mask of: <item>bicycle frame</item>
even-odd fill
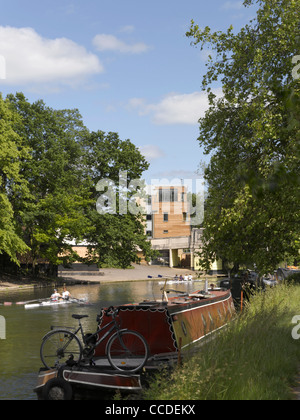
[[[93,337],[95,337],[105,330],[112,326],[103,336],[99,338],[99,339],[96,343],[91,346],[91,350],[93,350],[99,345],[114,331],[116,331],[117,335],[120,331],[124,331],[125,330],[120,330],[114,317],[113,316],[113,320],[102,328],[97,329],[96,333],[90,334],[88,338],[90,339]],[[79,331],[81,332],[82,340],[85,346],[89,346],[88,345],[85,334],[84,333],[82,325],[80,319],[79,322],[79,326],[78,328],[73,334],[77,335]]]
[[[125,370],[119,364],[124,365],[133,361],[137,357],[134,349],[132,353],[131,347],[126,345],[127,336],[134,335],[142,345],[143,349],[143,356],[141,361],[135,362],[131,371],[134,372],[143,367],[149,355],[148,346],[143,337],[139,334],[126,328],[122,329],[116,318],[118,311],[110,313],[107,309],[106,314],[112,317],[112,321],[102,327],[98,327],[96,332],[92,334],[85,334],[81,321],[82,318],[88,317],[88,315],[72,315],[73,318],[78,320],[78,328],[65,327],[64,329],[58,329],[59,336],[56,336],[55,327],[51,327],[52,332],[50,332],[44,336],[40,352],[42,360],[46,368],[50,369],[51,365],[45,362],[45,358],[52,358],[56,366],[60,359],[66,359],[69,354],[69,360],[79,364],[82,359],[85,363],[89,360],[91,365],[96,363],[93,361],[94,351],[101,343],[107,339],[105,353],[111,366],[117,370]],[[125,360],[119,361],[119,354],[115,361],[116,354],[112,355],[111,350],[119,347],[121,344],[121,351],[125,356]],[[50,354],[46,354],[52,347],[52,334],[55,338],[53,344],[57,346],[55,352],[51,350]],[[74,346],[70,345],[73,340],[75,340]],[[74,354],[78,359],[76,362],[74,359]],[[120,344],[115,345],[117,339]],[[47,344],[49,339],[50,345]],[[82,339],[80,341],[80,333]],[[99,339],[95,339],[98,335]],[[46,348],[46,353],[43,352]]]
[[[99,328],[95,333],[90,335],[89,338],[90,339],[91,337],[95,337],[102,332],[112,325],[114,325],[91,347],[94,349],[99,345],[115,330],[116,330],[117,334],[120,330],[118,328],[115,320],[112,320],[111,322],[106,325],[102,328]],[[87,345],[85,338],[83,340],[85,345]]]

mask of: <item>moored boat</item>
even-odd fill
[[[58,398],[66,399],[74,398],[75,392],[84,398],[88,396],[100,397],[108,391],[136,392],[141,390],[143,386],[143,376],[154,369],[159,369],[163,363],[166,366],[174,366],[183,357],[188,357],[189,352],[184,352],[223,327],[235,316],[235,310],[230,290],[216,289],[192,293],[178,292],[173,297],[168,297],[172,291],[164,290],[162,301],[145,301],[135,304],[130,304],[118,306],[118,321],[122,329],[129,329],[139,333],[146,339],[150,352],[150,356],[142,372],[128,373],[115,370],[110,366],[106,354],[106,345],[110,336],[94,349],[93,364],[75,363],[67,362],[50,370],[40,369],[37,386],[35,391],[41,399],[48,399],[59,390]],[[107,315],[106,309],[102,309],[99,318],[99,326],[102,328],[111,322],[111,317]]]
[[[190,346],[199,342],[209,335],[223,327],[235,316],[235,310],[230,290],[212,290],[207,292],[201,291],[194,293],[181,293],[173,297],[167,298],[167,292],[164,293],[165,298],[161,302],[155,301],[144,301],[137,304],[125,305],[119,307],[119,321],[122,327],[139,332],[147,341],[150,351],[152,357],[162,354],[169,353],[170,355],[189,348]],[[105,342],[97,347],[94,356],[96,358],[105,356]],[[103,327],[111,321],[105,314],[105,310],[102,310],[100,321],[100,326]]]
[[[166,284],[168,285],[177,284],[183,284],[181,285],[188,284],[201,283],[204,281],[202,280],[168,280]],[[159,285],[163,285],[166,283],[164,282],[158,282]]]
[[[129,393],[141,391],[142,387],[140,375],[115,373],[114,371],[95,366],[89,366],[76,368],[65,365],[58,369],[54,368],[50,370],[41,369],[38,375],[36,386],[34,390],[40,400],[57,400],[88,399],[93,399],[99,397],[99,392],[116,391],[120,391]]]

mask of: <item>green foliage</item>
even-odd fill
[[[85,164],[87,184],[93,198],[93,204],[88,210],[88,217],[92,222],[92,227],[86,237],[90,245],[88,263],[96,262],[99,267],[108,266],[127,268],[133,262],[139,262],[137,251],[141,249],[148,260],[152,255],[151,244],[145,237],[143,220],[140,214],[135,215],[127,209],[123,214],[120,208],[120,201],[124,200],[126,209],[131,196],[136,192],[134,188],[130,188],[130,183],[134,180],[140,179],[143,171],[147,169],[149,165],[136,147],[128,140],[122,141],[116,133],[104,133],[100,131],[88,134],[84,140],[85,154]],[[113,183],[113,198],[116,203],[113,215],[110,208],[99,208],[100,215],[95,206],[95,202],[104,191],[96,191],[97,182],[107,180]],[[125,178],[120,180],[120,174]],[[126,191],[121,191],[124,186]]]
[[[119,185],[119,170],[127,171],[127,181],[140,178],[144,170],[148,168],[148,164],[130,140],[121,141],[116,133],[90,132],[84,125],[78,110],[55,110],[49,107],[41,100],[31,104],[21,92],[0,101],[0,253],[5,252],[14,262],[18,263],[18,254],[30,250],[27,260],[33,263],[33,269],[37,262],[45,260],[54,265],[71,263],[80,257],[72,250],[71,243],[87,240],[91,244],[89,257],[86,262],[95,262],[100,266],[104,264],[123,267],[137,261],[136,250],[143,249],[147,257],[151,254],[150,247],[145,235],[142,220],[139,215],[103,214],[97,213],[96,204],[99,194],[96,190],[97,181],[108,178]]]
[[[240,264],[255,265],[262,272],[272,270],[288,255],[298,258],[300,230],[299,220],[300,176],[300,139],[299,80],[293,78],[293,57],[299,54],[299,7],[296,1],[258,0],[257,17],[236,34],[231,26],[226,33],[212,31],[207,26],[203,31],[193,22],[187,36],[193,38],[193,44],[202,48],[209,46],[214,51],[207,64],[208,70],[203,80],[203,87],[209,94],[210,108],[200,122],[200,134],[199,141],[207,154],[212,153],[211,161],[205,175],[209,188],[206,206],[203,263],[206,267],[212,259],[219,258],[236,265]],[[219,100],[213,93],[214,83],[219,80],[222,84],[224,96]],[[244,6],[250,6],[254,1],[244,1]]]
[[[13,262],[18,263],[17,253],[24,253],[28,248],[19,235],[18,226],[15,219],[15,215],[12,203],[21,194],[27,189],[27,182],[23,178],[21,174],[21,161],[28,156],[28,149],[24,144],[21,137],[15,132],[14,127],[20,121],[18,115],[10,109],[6,101],[5,102],[0,95],[0,254],[5,253],[10,257]]]
[[[31,104],[26,99],[23,94],[8,95],[11,106],[22,118],[22,122],[16,129],[22,137],[30,150],[30,158],[22,161],[22,176],[28,183],[28,189],[27,194],[20,197],[14,204],[15,212],[22,227],[24,239],[31,249],[30,255],[34,266],[38,259],[44,259],[55,265],[63,262],[60,255],[70,248],[66,243],[66,239],[80,238],[87,223],[84,216],[83,207],[89,199],[82,186],[82,171],[79,166],[82,153],[79,140],[87,130],[83,125],[78,111],[72,110],[56,111],[48,107],[41,101]]]

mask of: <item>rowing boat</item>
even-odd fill
[[[32,309],[42,307],[54,306],[71,304],[77,302],[72,301],[68,300],[70,301],[64,300],[66,301],[56,301],[58,302],[51,301],[47,301],[31,304],[27,304],[24,306],[26,310],[27,309]]]
[[[169,280],[166,282],[158,282],[159,285],[164,285],[164,284],[168,285],[173,284],[187,284],[200,283],[204,281],[202,280]]]
[[[42,307],[55,307],[61,305],[76,304],[88,304],[87,302],[81,299],[68,299],[70,300],[52,301],[50,300],[38,302],[36,303],[25,304],[24,308],[27,309],[32,309]]]

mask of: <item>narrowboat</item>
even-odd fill
[[[48,399],[53,388],[62,399],[70,399],[75,395],[93,396],[92,399],[105,398],[106,391],[135,392],[140,391],[143,387],[143,380],[147,373],[164,365],[174,366],[183,357],[189,357],[189,350],[223,327],[236,315],[231,291],[217,288],[193,293],[188,293],[169,290],[164,289],[162,299],[158,301],[145,301],[138,303],[119,306],[118,321],[122,329],[130,329],[138,332],[147,340],[150,356],[142,371],[134,374],[124,372],[114,371],[108,363],[105,352],[108,338],[94,350],[93,365],[70,366],[67,364],[54,368],[50,371],[41,368],[38,377],[38,381],[35,391],[40,399]],[[111,322],[111,317],[107,316],[103,308],[97,320],[101,328]]]
[[[184,293],[179,294],[174,291],[178,295],[172,297],[168,297],[171,291],[164,291],[164,298],[160,301],[144,301],[137,304],[124,305],[119,307],[119,320],[121,327],[139,332],[146,340],[148,344],[150,352],[150,359],[161,354],[176,353],[187,350],[192,346],[200,342],[209,335],[225,326],[231,320],[235,314],[235,310],[232,296],[230,290],[213,289],[206,291],[201,291],[190,294]],[[94,356],[97,359],[105,356],[105,350],[106,344],[104,341],[100,346],[96,348]],[[99,327],[103,327],[112,320],[105,315],[105,310],[102,310],[99,321]]]

